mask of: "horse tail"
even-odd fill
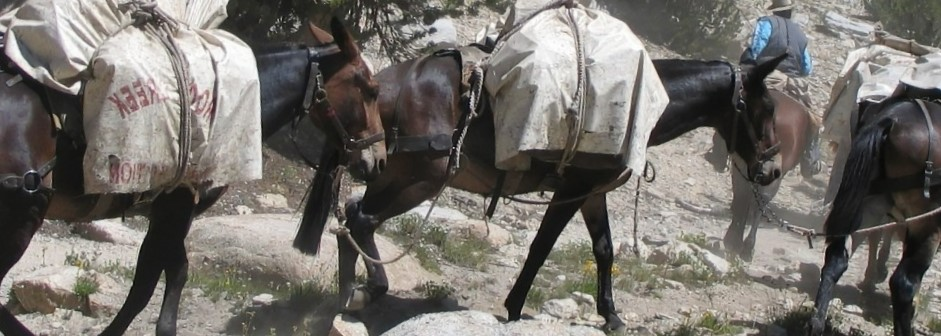
[[[337,195],[334,189],[337,176],[333,173],[339,164],[339,152],[328,147],[321,154],[320,166],[316,171],[313,183],[309,189],[300,225],[292,245],[302,253],[309,255],[316,255],[319,250],[320,241],[330,214],[337,200]]]
[[[861,207],[865,198],[869,193],[872,179],[879,171],[882,161],[882,148],[884,140],[894,124],[893,120],[889,118],[884,118],[864,128],[856,135],[846,161],[841,183],[834,201],[833,207],[824,225],[824,233],[828,235],[827,242],[831,242],[834,237],[847,236],[859,229],[862,219],[862,211]]]

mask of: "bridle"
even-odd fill
[[[743,86],[742,73],[741,69],[730,64],[733,71],[733,89],[732,104],[735,116],[733,123],[732,133],[730,145],[727,149],[730,155],[736,153],[736,148],[735,143],[737,140],[739,119],[742,119],[748,136],[757,155],[757,160],[759,164],[763,164],[772,160],[780,151],[780,142],[776,143],[763,151],[759,151],[759,146],[761,139],[759,139],[755,131],[755,124],[748,112]]]
[[[354,151],[367,149],[373,144],[385,139],[384,130],[361,139],[357,139],[349,134],[343,126],[335,110],[329,102],[328,95],[324,83],[324,77],[319,67],[319,62],[322,58],[342,52],[336,44],[331,43],[324,46],[308,47],[309,76],[302,107],[298,113],[299,117],[306,113],[312,113],[316,116],[322,116],[326,118],[339,138],[339,144],[345,153],[350,153]]]

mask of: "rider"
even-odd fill
[[[766,77],[765,82],[768,87],[788,94],[801,102],[810,109],[811,103],[806,77],[812,73],[813,63],[808,47],[808,39],[798,24],[791,19],[794,6],[792,0],[773,0],[771,5],[767,9],[771,11],[773,15],[760,17],[757,21],[751,42],[741,56],[740,63],[760,63],[771,59],[787,51],[788,56],[773,72]],[[713,138],[713,148],[706,156],[707,160],[712,163],[716,171],[724,171],[726,167],[728,154],[723,139],[716,133]]]
[[[808,39],[798,24],[791,19],[794,5],[791,0],[774,0],[772,4],[768,9],[772,11],[773,15],[760,17],[757,21],[753,38],[750,45],[743,53],[740,61],[744,63],[759,63],[773,58],[786,51],[790,55],[777,68],[773,76],[769,76],[769,87],[780,89],[785,87],[787,91],[798,90],[800,92],[788,92],[803,102],[809,107],[810,103],[805,77],[809,76],[813,70],[812,60],[808,47]]]

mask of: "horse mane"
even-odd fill
[[[684,77],[692,75],[703,76],[703,74],[728,76],[732,73],[720,72],[710,72],[704,70],[720,68],[732,71],[733,67],[730,63],[724,61],[712,60],[708,61],[702,60],[666,59],[657,59],[653,61],[658,74],[662,78],[669,78]]]
[[[653,63],[659,76],[664,84],[672,83],[665,87],[669,92],[690,92],[702,89],[701,83],[706,82],[712,82],[719,78],[726,79],[731,83],[731,79],[733,68],[731,64],[725,61],[709,60],[711,61],[699,60],[669,59],[655,59]]]

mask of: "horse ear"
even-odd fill
[[[325,44],[333,42],[334,38],[329,33],[322,29],[318,27],[312,22],[308,20],[308,28],[315,41],[320,44]]]
[[[332,35],[334,36],[336,44],[347,57],[350,62],[353,62],[359,59],[360,55],[360,51],[352,35],[339,18],[334,16],[330,23]]]
[[[774,71],[781,62],[789,56],[788,52],[783,53],[783,54],[763,63],[759,64],[752,69],[750,78],[755,78],[757,81],[753,83],[756,83],[762,81],[772,72]]]

